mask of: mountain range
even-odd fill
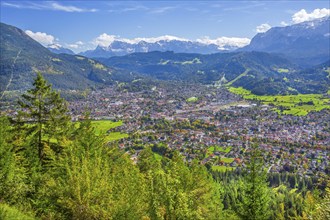
[[[97,46],[95,50],[90,50],[80,53],[80,55],[91,57],[104,57],[106,58],[114,56],[120,56],[138,52],[146,52],[159,51],[163,52],[168,51],[172,51],[178,53],[193,53],[208,54],[221,52],[228,51],[232,51],[249,43],[249,39],[239,38],[219,38],[215,40],[208,40],[208,39],[193,41],[179,38],[171,36],[165,36],[154,39],[152,38],[147,38],[134,40],[122,39],[116,39],[111,42],[109,46]]]
[[[309,48],[313,45],[301,43],[299,48],[295,46],[298,42],[304,42],[303,37],[299,37],[294,41],[287,43],[286,47],[273,47],[271,42],[266,40],[263,44],[255,43],[271,37],[270,33],[278,34],[280,31],[284,37],[292,37],[294,28],[303,33],[294,36],[304,36],[312,42],[311,36],[321,36],[330,38],[322,30],[327,28],[325,24],[329,24],[329,19],[321,19],[312,23],[306,23],[270,30],[263,34],[258,35],[252,40],[251,44],[240,51],[215,53],[214,54],[163,52],[158,51],[133,53],[121,56],[105,57],[99,57],[97,60],[80,55],[72,55],[64,53],[55,54],[31,38],[23,31],[13,26],[1,23],[0,28],[1,51],[0,66],[0,92],[11,90],[17,90],[24,91],[31,87],[35,72],[42,72],[45,77],[55,88],[65,90],[82,90],[88,88],[99,88],[121,82],[133,83],[137,79],[143,79],[148,83],[150,79],[159,80],[175,80],[219,86],[225,85],[237,87],[241,86],[257,94],[284,94],[307,93],[324,93],[328,91],[330,83],[329,76],[330,69],[329,62],[329,52],[317,45],[320,62],[314,66],[310,64],[307,68],[292,61],[296,51],[307,51],[306,56],[312,57],[316,54]],[[182,45],[179,40],[168,40],[168,44]],[[263,50],[264,47],[277,53],[258,52],[253,50]],[[320,40],[314,44],[320,43],[327,49],[328,45],[324,40]],[[283,50],[276,50],[276,48],[286,48],[289,52],[285,55]],[[303,27],[307,28],[310,34],[304,34]],[[284,36],[284,30],[293,32]],[[54,45],[57,53],[61,50]],[[274,36],[274,45],[278,39]],[[291,54],[289,49],[290,45],[293,49]],[[279,44],[286,41],[282,39]]]
[[[118,39],[114,39],[109,46],[99,45],[93,50],[89,50],[79,54],[85,56],[92,58],[107,58],[115,56],[121,56],[138,52],[143,52],[162,51],[160,52],[172,51],[176,53],[191,53],[208,54],[232,51],[256,51],[280,54],[293,62],[306,67],[319,64],[328,60],[330,55],[330,29],[330,17],[326,17],[283,27],[274,27],[263,33],[259,33],[249,41],[249,39],[242,39],[219,38],[216,40],[200,40],[192,41],[171,36],[165,36],[154,39],[143,38],[138,40]]]
[[[307,66],[317,65],[328,60],[330,56],[330,18],[328,17],[304,22],[284,27],[274,27],[264,33],[259,33],[252,39],[250,44],[238,50],[241,51],[258,51],[281,54],[292,61],[300,65]]]

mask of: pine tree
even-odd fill
[[[256,145],[253,145],[251,148],[250,160],[245,171],[245,179],[242,191],[242,199],[239,205],[239,210],[238,208],[237,213],[243,220],[261,220],[268,219],[269,215],[270,215],[269,211],[270,193],[268,187],[267,178],[267,174],[263,163],[263,159],[260,150],[258,150]]]
[[[22,95],[22,100],[18,101],[22,110],[19,112],[19,116],[15,119],[13,119],[15,126],[22,133],[26,134],[25,141],[29,141],[32,148],[31,151],[35,152],[40,162],[45,161],[45,152],[50,149],[55,152],[60,152],[61,148],[59,143],[61,139],[68,130],[70,121],[70,118],[67,114],[67,105],[57,92],[53,90],[40,73],[39,72],[33,84],[33,88],[27,91],[27,93]],[[18,121],[17,118],[24,120],[24,124],[22,127],[22,121]]]

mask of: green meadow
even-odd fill
[[[213,165],[211,169],[214,171],[217,171],[222,172],[229,171],[235,169],[235,167],[230,167],[229,164],[234,161],[234,158],[221,157],[221,161],[227,165]],[[214,146],[210,146],[207,150],[205,157],[208,157],[215,152],[219,152],[226,153],[230,152],[230,151],[232,147],[222,147],[215,145]],[[218,155],[216,158],[218,159]]]
[[[124,123],[121,121],[115,122],[108,120],[95,120],[91,122],[92,126],[94,127],[97,134],[102,134],[106,133],[109,129],[115,128],[120,126]]]
[[[189,102],[191,103],[199,101],[198,100],[198,98],[196,97],[191,97],[187,99],[186,98],[186,102],[190,103]]]
[[[210,146],[207,151],[206,156],[208,156],[212,154],[216,151],[226,153],[230,152],[231,148],[232,147],[222,147],[215,145],[214,146]]]
[[[128,134],[117,132],[111,132],[107,133],[107,131],[113,128],[121,126],[124,123],[121,121],[115,122],[108,120],[95,120],[91,122],[94,128],[97,135],[102,135],[100,134],[106,135],[106,141],[113,141],[128,137]]]
[[[232,163],[234,160],[234,158],[229,158],[224,157],[220,159],[222,160],[221,161],[228,164]]]
[[[326,97],[321,94],[309,94],[287,95],[264,96],[256,95],[252,94],[251,91],[245,89],[241,87],[237,88],[233,87],[229,87],[228,90],[233,93],[241,96],[245,99],[250,100],[259,101],[263,104],[271,106],[274,106],[273,110],[281,114],[286,114],[299,116],[303,116],[307,115],[310,111],[320,111],[324,109],[330,109],[330,99]]]

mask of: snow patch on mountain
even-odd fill
[[[93,44],[97,46],[95,50],[91,50],[83,52],[80,54],[90,57],[103,57],[120,56],[136,52],[166,51],[172,51],[180,53],[199,53],[204,54],[215,53],[223,51],[231,51],[245,46],[250,43],[250,39],[246,38],[230,37],[220,37],[215,39],[211,39],[207,36],[196,40],[191,40],[184,38],[168,35],[161,36],[157,37],[127,39],[116,35],[110,35],[103,33],[98,37],[94,39]]]
[[[222,37],[214,39],[210,39],[209,37],[205,37],[201,39],[197,39],[196,42],[197,42],[207,45],[213,44],[218,46],[219,50],[228,50],[228,48],[238,48],[243,47],[249,44],[251,40],[248,38],[227,37]]]
[[[46,48],[52,52],[58,54],[62,53],[71,54],[71,55],[76,53],[73,52],[73,51],[67,48],[65,48],[61,45],[57,43],[53,43],[46,46]]]

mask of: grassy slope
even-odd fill
[[[232,85],[232,84],[241,78],[247,75],[247,74],[250,70],[251,69],[246,69],[244,72],[231,81],[226,84],[228,86]]]

